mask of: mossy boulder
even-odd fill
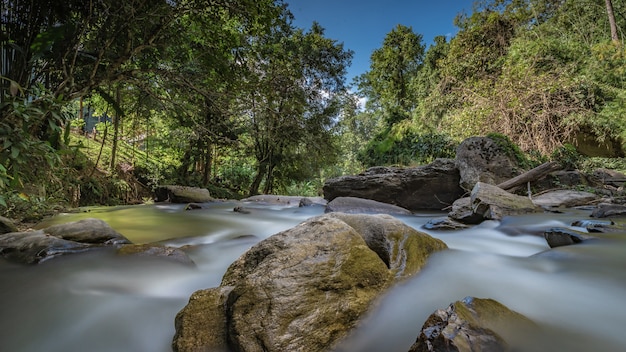
[[[229,349],[239,351],[323,351],[332,349],[355,326],[377,297],[393,283],[419,271],[431,253],[447,248],[443,242],[413,229],[393,217],[382,215],[361,215],[332,213],[310,219],[293,228],[270,237],[254,246],[229,267],[219,288],[201,291],[193,295],[188,305],[176,316],[177,331],[172,345],[176,352]],[[216,323],[221,325],[216,328],[207,328]]]
[[[460,186],[464,189],[468,191],[473,189],[477,182],[481,182],[496,185],[516,176],[523,169],[520,164],[522,158],[521,154],[511,142],[505,136],[492,135],[484,137],[480,136],[467,138],[457,147],[456,154],[456,165],[460,172]]]
[[[453,303],[445,309],[434,312],[423,325],[416,341],[411,347],[409,352],[437,352],[441,351],[456,352],[488,351],[497,352],[517,350],[513,346],[517,346],[521,343],[520,336],[531,336],[537,331],[537,326],[530,320],[524,316],[509,309],[500,303],[492,299],[482,299],[470,297]]]

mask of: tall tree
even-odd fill
[[[383,109],[388,124],[391,125],[410,116],[410,112],[416,105],[415,97],[411,89],[411,81],[416,75],[422,64],[425,47],[422,43],[422,36],[413,32],[412,28],[402,25],[398,25],[386,35],[381,48],[377,49],[372,53],[370,70],[360,78],[359,88],[362,94],[368,96],[372,104],[377,104]]]
[[[613,8],[612,1],[610,0],[605,0],[607,12],[608,17],[610,26],[611,34],[611,38],[614,43],[619,44],[619,40],[616,22],[614,13]]]
[[[286,21],[275,27],[270,35],[255,39],[255,49],[245,61],[250,73],[247,87],[241,98],[242,112],[246,116],[251,145],[256,161],[256,175],[250,187],[250,194],[258,194],[262,181],[264,184],[263,193],[270,193],[273,189],[276,179],[276,171],[280,171],[283,175],[306,172],[311,163],[318,164],[331,161],[333,152],[331,137],[331,127],[339,109],[337,93],[341,92],[344,88],[345,75],[352,53],[343,49],[343,45],[325,37],[323,28],[315,22],[308,32],[293,27]]]

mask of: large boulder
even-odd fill
[[[120,245],[132,243],[127,239],[111,228],[104,221],[97,219],[85,219],[80,221],[63,224],[54,225],[42,230],[23,232],[16,232],[0,235],[0,256],[18,262],[28,264],[36,264],[61,255],[82,252],[87,250],[104,246]]]
[[[520,173],[521,169],[514,155],[513,151],[507,149],[504,145],[489,137],[471,137],[466,139],[457,147],[456,154],[456,165],[460,173],[460,186],[467,191],[472,190],[476,183],[481,182],[496,185],[514,177]]]
[[[451,204],[465,192],[459,187],[460,176],[453,160],[445,159],[438,159],[428,165],[412,168],[379,167],[371,168],[358,175],[344,176],[327,180],[323,188],[324,196],[329,202],[338,197],[354,197],[368,199],[399,206],[411,211],[422,210],[440,210]]]
[[[504,216],[524,214],[543,211],[542,208],[535,204],[527,197],[512,194],[496,186],[485,183],[479,182],[474,187],[469,197],[461,198],[454,202],[452,209],[448,214],[449,217],[460,222],[470,224],[477,224],[485,220],[501,220]]]
[[[199,291],[193,294],[188,305],[179,312],[175,320],[176,333],[172,344],[174,351],[329,351],[354,327],[376,298],[393,283],[419,271],[431,253],[447,248],[443,242],[417,231],[388,215],[374,215],[331,213],[310,219],[293,228],[270,237],[254,246],[231,265],[224,276],[220,287]]]
[[[201,203],[213,201],[215,199],[210,194],[209,190],[205,188],[192,187],[175,185],[163,185],[156,188],[155,193],[157,203],[158,202],[185,203]]]
[[[368,199],[364,199],[355,197],[337,197],[328,203],[326,207],[326,212],[360,213],[379,214],[411,215],[411,212],[401,207]]]
[[[467,297],[461,301],[454,302],[444,310],[438,310],[431,315],[423,325],[416,341],[411,347],[409,352],[470,352],[475,351],[496,352],[516,350],[515,346],[519,344],[517,336],[532,336],[537,327],[532,321],[520,314],[510,310],[495,300]]]

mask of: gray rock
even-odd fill
[[[310,219],[293,228],[270,237],[256,244],[229,267],[219,287],[195,293],[186,307],[176,316],[176,336],[173,341],[173,351],[208,351],[228,349],[238,351],[328,351],[354,327],[376,298],[395,281],[405,278],[418,272],[432,252],[446,248],[444,243],[409,227],[390,216],[332,213]]]
[[[157,202],[185,203],[201,203],[213,201],[215,199],[210,194],[209,189],[194,187],[171,185],[163,185],[156,188],[155,193]]]
[[[569,190],[555,190],[533,197],[533,202],[537,205],[544,207],[573,207],[587,205],[600,198],[596,194],[588,192]]]
[[[539,180],[532,182],[533,188],[540,190],[548,190],[556,188],[569,187],[575,187],[583,185],[588,185],[589,183],[588,179],[584,174],[577,170],[559,170],[553,172],[549,174],[545,177]]]
[[[424,229],[431,230],[459,230],[469,228],[469,225],[460,222],[453,219],[449,217],[444,217],[440,218],[430,219],[423,227]]]
[[[591,217],[599,218],[614,217],[621,217],[626,216],[626,205],[617,204],[603,203],[598,205],[596,209],[592,212]]]
[[[195,264],[191,258],[183,251],[177,248],[160,245],[148,244],[130,244],[119,247],[117,250],[118,255],[157,258],[161,258],[173,261],[190,266],[195,266]]]
[[[461,198],[454,203],[452,209],[448,215],[452,219],[469,224],[476,224],[486,220],[500,220],[505,216],[516,215],[543,211],[540,207],[534,204],[529,198],[512,194],[503,190],[496,186],[481,182],[477,182],[468,198]]]
[[[536,325],[527,318],[520,314],[512,311],[495,300],[467,297],[462,301],[457,301],[444,310],[438,310],[431,315],[424,324],[416,341],[411,347],[409,352],[469,352],[480,351],[491,352],[514,351],[510,346],[516,346],[518,342],[512,333],[520,334],[520,330],[529,336],[533,336],[533,332],[537,330]]]
[[[521,169],[516,160],[494,140],[488,137],[470,137],[462,142],[457,148],[456,153],[456,165],[460,173],[460,186],[464,189],[469,191],[473,189],[476,183],[481,182],[496,185],[514,177],[520,173]]]
[[[96,219],[85,219],[80,221],[63,224],[54,225],[42,230],[25,232],[17,232],[0,235],[0,255],[10,260],[28,264],[36,264],[61,255],[82,252],[87,250],[109,246],[132,243],[127,239],[118,233],[102,220]]]
[[[340,212],[357,214],[355,213],[384,214],[410,215],[411,212],[401,207],[368,199],[364,199],[355,197],[337,197],[328,203],[326,207],[326,212]]]
[[[3,234],[13,232],[17,232],[18,230],[16,226],[13,221],[7,218],[0,216],[0,235]]]
[[[129,240],[109,226],[106,222],[100,219],[93,218],[89,218],[73,222],[54,225],[42,230],[49,235],[71,241],[92,244],[104,244],[108,245],[123,244],[131,244]]]
[[[325,200],[331,201],[338,197],[354,197],[373,200],[398,206],[412,211],[421,210],[440,210],[451,204],[462,195],[463,191],[459,185],[460,177],[453,160],[445,159],[438,159],[431,164],[414,168],[394,168],[380,167],[372,168],[361,174],[350,176],[344,176],[327,180],[323,188]]]
[[[37,231],[8,233],[0,236],[0,255],[9,260],[26,264],[37,264],[58,256],[68,254],[82,252],[92,248],[92,245],[66,240],[47,234],[42,230]]]
[[[569,229],[563,228],[552,228],[544,232],[544,237],[551,248],[571,245],[579,243],[589,239],[593,239],[594,237],[584,233]]]

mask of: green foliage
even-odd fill
[[[360,161],[365,165],[369,167],[379,165],[420,165],[429,163],[433,161],[437,158],[451,158],[455,157],[456,145],[447,135],[435,133],[417,133],[411,130],[401,131],[397,131],[387,130],[377,136],[367,145],[359,156]]]
[[[509,157],[513,157],[522,168],[529,168],[532,166],[530,161],[519,147],[519,146],[512,142],[510,138],[505,135],[498,133],[491,132],[485,135],[497,144]]]
[[[569,144],[565,144],[554,151],[551,155],[551,160],[559,162],[562,168],[566,170],[572,170],[579,169],[581,165],[582,158],[573,145]]]

